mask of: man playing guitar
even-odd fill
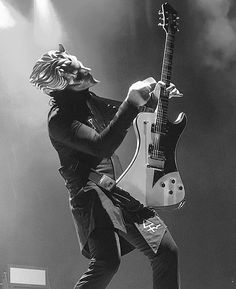
[[[127,193],[117,190],[113,182],[120,173],[120,164],[115,152],[122,142],[132,122],[139,112],[141,107],[146,106],[150,112],[156,103],[160,92],[161,82],[156,83],[153,78],[143,81],[139,81],[131,85],[126,98],[122,103],[99,97],[89,90],[98,82],[91,74],[91,70],[83,65],[75,56],[69,55],[61,44],[58,50],[46,52],[36,63],[30,78],[31,83],[50,96],[52,105],[48,117],[49,137],[58,154],[61,167],[59,171],[65,180],[69,195],[71,209],[79,239],[80,247],[83,255],[90,259],[89,268],[75,285],[76,289],[99,289],[106,288],[119,267],[121,256],[136,248],[142,252],[149,258],[153,272],[153,289],[179,289],[177,246],[163,221],[150,209],[145,207]],[[172,83],[168,88],[169,96],[182,96]]]

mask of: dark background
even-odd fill
[[[85,64],[93,69],[94,76],[101,81],[93,90],[98,95],[119,100],[124,100],[131,83],[152,76],[158,80],[160,76],[165,36],[164,30],[158,27],[158,10],[163,2],[158,0],[95,0],[86,0],[74,1],[54,0],[43,19],[39,16],[31,0],[10,0],[3,2],[9,10],[15,22],[6,28],[0,28],[1,45],[0,52],[0,126],[1,130],[0,145],[0,195],[0,272],[4,272],[9,264],[48,267],[51,289],[71,288],[87,267],[88,261],[81,256],[68,204],[67,192],[57,170],[59,166],[56,154],[50,144],[47,134],[46,120],[49,98],[29,85],[28,78],[35,61],[40,55],[49,50],[58,48],[57,44],[62,42],[71,54],[76,54]],[[180,17],[180,31],[176,36],[173,72],[172,80],[183,94],[184,98],[171,100],[170,109],[170,119],[174,120],[182,110],[187,114],[188,124],[179,144],[177,157],[179,169],[186,188],[187,202],[181,210],[161,213],[179,247],[182,289],[230,289],[236,287],[236,235],[235,230],[236,180],[235,151],[236,139],[235,135],[236,41],[236,2],[228,0],[170,0],[169,2],[177,10]],[[133,252],[123,258],[121,267],[108,288],[115,289],[125,289],[152,288],[151,269],[146,259],[138,252]],[[122,163],[125,168],[131,159],[136,145],[132,128],[119,151]]]

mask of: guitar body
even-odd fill
[[[137,139],[136,152],[131,162],[127,168],[117,181],[117,185],[131,194],[135,198],[140,201],[143,205],[155,208],[166,207],[180,207],[184,201],[185,195],[185,191],[176,163],[176,147],[179,139],[186,125],[187,118],[184,113],[180,113],[178,117],[174,123],[167,121],[167,134],[152,132],[152,126],[156,121],[156,117],[155,113],[149,113],[143,112],[138,115],[134,121],[134,127]],[[161,159],[150,157],[150,145],[154,141],[158,143],[158,149],[162,151]]]

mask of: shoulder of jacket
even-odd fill
[[[52,107],[49,112],[47,122],[49,127],[60,126],[60,127],[64,126],[63,127],[68,125],[68,118],[64,116],[61,112],[60,114],[60,109],[57,107]]]
[[[107,107],[111,109],[117,110],[119,106],[120,106],[122,102],[115,100],[111,99],[98,96],[95,94],[91,92],[92,97],[96,100],[102,103]]]

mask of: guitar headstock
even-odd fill
[[[159,12],[161,23],[158,24],[160,27],[161,25],[166,32],[166,33],[170,33],[173,34],[180,30],[178,28],[178,23],[179,17],[177,17],[177,12],[171,5],[166,2],[167,3],[162,4],[161,6],[161,10],[159,10]]]

